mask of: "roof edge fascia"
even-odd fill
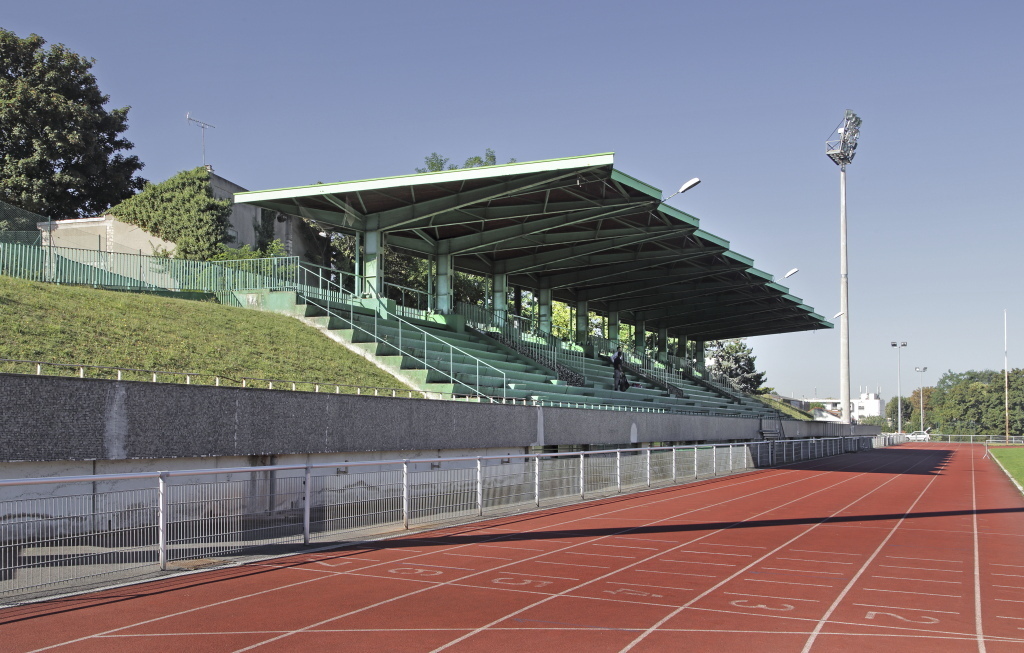
[[[306,186],[234,193],[236,201],[243,203],[314,196],[367,190],[452,182],[579,168],[587,168],[614,165],[614,153],[602,153],[583,156],[515,163],[378,178]]]

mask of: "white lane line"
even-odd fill
[[[499,548],[516,550],[535,551],[541,552],[548,551],[545,549],[538,549],[523,547],[513,546],[509,546],[486,544],[479,544],[480,547]]]
[[[700,543],[704,546],[717,546],[726,547],[745,548],[749,548],[762,550],[767,549],[767,547],[761,546],[739,545],[729,544],[707,543]]]
[[[699,565],[725,566],[732,567],[738,566],[738,564],[726,563],[717,563],[702,561],[676,560],[666,560],[659,560],[659,562]]]
[[[766,567],[759,568],[765,570],[770,570],[788,572],[792,572],[808,574],[821,574],[843,576],[846,574],[839,572],[828,572],[813,570],[798,570],[782,568]]]
[[[742,581],[753,582],[758,582],[779,584],[794,585],[808,587],[823,587],[830,588],[835,586],[829,585],[814,584],[799,582],[794,582],[780,581],[757,579],[747,578],[743,578]]]
[[[922,579],[901,577],[897,577],[881,576],[876,575],[871,578],[887,579],[902,580],[920,582],[942,583],[953,584],[962,584],[962,581],[952,581],[936,580]]]
[[[972,501],[973,542],[974,592],[975,628],[977,639],[978,653],[986,653],[986,649],[982,619],[980,564],[980,552],[978,522],[976,477],[975,470],[975,448],[971,447],[971,479]]]
[[[672,575],[679,575],[700,577],[711,578],[718,578],[714,575],[702,574],[697,574],[681,572],[675,572],[659,571],[638,569],[632,571],[636,572],[643,573],[654,573]]]
[[[993,587],[994,587],[1019,590],[1024,590],[1024,587],[1011,586],[993,585]]]
[[[758,598],[764,598],[791,601],[814,602],[820,602],[820,600],[783,597],[772,596],[734,592],[723,592],[724,595],[746,596]]]
[[[1002,599],[997,598],[994,600],[998,601],[1007,602],[1024,603],[1024,600],[1020,600]]]
[[[541,564],[550,564],[563,566],[584,567],[588,568],[609,569],[610,567],[605,566],[589,565],[568,563],[537,560],[531,560],[530,562]]]
[[[960,612],[952,611],[935,610],[921,609],[902,607],[885,606],[870,604],[865,604],[855,603],[851,605],[863,607],[871,607],[896,610],[905,610],[927,612],[932,612],[950,614],[960,614]]]
[[[963,564],[964,561],[935,559],[901,556],[885,556],[886,558],[897,559],[911,560],[930,561],[946,563],[959,564]]]
[[[549,576],[545,575],[508,572],[500,571],[502,572],[495,572],[504,575],[516,575],[521,576],[541,578],[559,579],[577,581],[581,579],[567,577]]]
[[[840,562],[828,560],[829,561],[821,560],[811,560],[800,558],[778,557],[774,559],[781,560],[787,560],[804,562],[811,563],[831,564],[852,565],[856,563],[850,562]]]
[[[478,571],[477,569],[469,568],[463,568],[443,565],[429,564],[417,561],[409,564],[415,564],[418,567],[430,567],[448,569],[471,571]],[[404,563],[396,562],[391,564],[401,565]],[[364,572],[368,569],[361,569],[357,572]],[[352,573],[350,572],[343,572],[344,573]],[[409,566],[411,565],[404,565]]]
[[[997,576],[1013,577],[1018,578],[1024,578],[1024,575],[1012,574],[1008,574],[992,573],[992,575]]]
[[[656,551],[660,549],[652,547],[643,547],[622,545],[604,544],[595,544],[592,546],[597,546],[615,548],[637,549],[648,550],[652,550]]]
[[[803,550],[801,549],[790,549],[790,551],[803,552],[813,553],[817,553],[829,555],[838,555],[855,556],[860,557],[864,554],[850,553],[844,553],[832,551]]]
[[[714,551],[694,551],[691,549],[682,549],[677,553],[686,554],[698,554],[702,556],[732,556],[738,558],[753,558],[754,554],[725,554]]]
[[[1024,568],[1024,566],[1020,565],[1015,565],[996,563],[987,563],[991,566],[1002,566],[1009,567]]]
[[[824,626],[854,586],[866,572],[871,563],[880,555],[882,550],[889,542],[906,519],[910,515],[937,477],[933,476],[924,487],[904,514],[899,518],[876,548],[868,557],[819,620],[804,646],[801,653],[809,653]]]
[[[912,591],[879,589],[875,588],[864,588],[864,591],[870,591],[892,593],[900,593],[924,596],[931,596],[953,598],[962,598],[962,595],[951,595],[928,593]]]
[[[608,557],[628,559],[636,559],[636,556],[605,554],[587,553],[583,552],[575,551],[571,554],[575,556],[580,555],[600,557]]]
[[[666,543],[676,545],[680,544],[680,542],[675,540],[670,541],[666,540],[646,538],[635,537],[628,535],[623,535],[618,538],[630,541],[635,540],[640,541],[644,541]]]
[[[509,558],[493,556],[488,556],[469,554],[465,554],[445,552],[441,552],[442,555],[446,555],[464,557],[480,558],[484,559],[503,560],[514,560]]]
[[[1018,620],[1024,620],[1024,617],[1020,617],[1002,616],[997,615],[996,618],[1000,618]]]
[[[879,565],[879,567],[888,568],[905,569],[914,570],[918,570],[935,572],[954,573],[963,573],[962,570],[946,570],[942,569],[922,568],[894,565]]]

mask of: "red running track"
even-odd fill
[[[301,555],[0,611],[0,651],[16,651],[488,651],[812,651],[1024,651],[1024,499],[980,446],[953,444],[906,445],[500,519],[351,548]]]

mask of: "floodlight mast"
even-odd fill
[[[858,143],[861,120],[853,111],[847,110],[843,120],[833,133],[837,138],[830,137],[826,142],[826,153],[833,162],[840,166],[841,220],[841,275],[840,292],[841,296],[840,347],[840,396],[842,412],[841,423],[851,424],[850,403],[850,371],[848,283],[847,232],[846,191],[846,166],[852,162]]]

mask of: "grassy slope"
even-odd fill
[[[800,410],[790,405],[783,402],[777,401],[767,396],[761,395],[756,395],[754,397],[771,408],[779,410],[784,415],[793,419],[807,421],[813,420],[813,416],[809,413]]]
[[[998,459],[1012,476],[1024,487],[1024,447],[1017,447],[1004,447],[1006,448],[994,447],[990,447],[990,453]]]
[[[0,358],[101,365],[168,371],[205,373],[238,379],[246,377],[347,384],[367,387],[398,388],[406,387],[390,375],[291,317],[223,306],[219,304],[31,282],[0,276]],[[29,373],[30,367],[1,364],[0,371]]]

